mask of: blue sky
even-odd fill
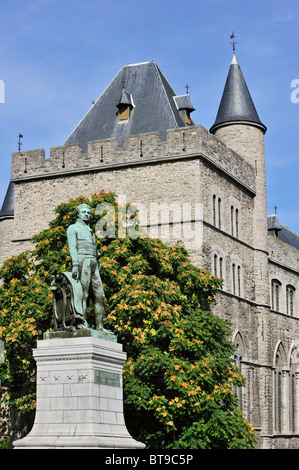
[[[195,122],[209,129],[214,122],[232,57],[230,34],[235,31],[237,57],[261,120],[269,128],[265,136],[267,181],[268,213],[273,213],[276,204],[279,220],[299,234],[299,158],[298,145],[299,123],[299,104],[291,100],[291,92],[295,98],[299,99],[299,0],[74,0],[0,0],[0,79],[5,86],[4,101],[0,103],[0,206],[3,201],[10,178],[11,154],[18,150],[18,133],[23,133],[22,150],[44,148],[48,156],[50,147],[62,144],[123,65],[154,60],[165,75],[177,94],[185,93],[185,84],[190,84],[189,94],[196,110],[192,115]],[[291,82],[297,79],[298,83],[292,89]]]

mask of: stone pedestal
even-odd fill
[[[122,370],[126,357],[121,344],[96,337],[89,332],[89,336],[66,337],[60,336],[38,341],[37,347],[34,351],[34,355],[37,365],[37,404],[35,421],[32,430],[25,438],[15,441],[13,445],[15,449],[34,448],[46,448],[69,449],[73,448],[138,449],[145,448],[144,444],[136,441],[129,434],[124,421],[123,406]]]

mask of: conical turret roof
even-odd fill
[[[261,122],[252,99],[240,67],[234,52],[222,97],[215,122],[209,132],[214,133],[217,129],[217,128],[236,123],[250,124],[260,128],[266,133],[267,127]]]
[[[0,218],[8,216],[13,216],[14,214],[14,183],[10,181],[1,209],[0,214]]]

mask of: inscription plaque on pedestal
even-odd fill
[[[112,386],[115,387],[120,387],[120,376],[117,374],[105,371],[96,370],[95,373],[95,383]]]

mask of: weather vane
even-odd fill
[[[23,135],[19,133],[18,149],[19,153],[21,150],[21,146],[22,144],[20,139],[23,138]]]
[[[232,39],[231,45],[232,43],[233,47],[233,52],[235,52],[235,45],[237,44],[234,39],[235,39],[236,36],[235,35],[233,31],[230,37],[230,39]]]

